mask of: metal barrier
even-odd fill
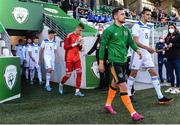
[[[162,23],[164,22],[155,21],[151,22],[154,23],[155,28],[164,27],[170,25],[168,24],[173,24],[177,26],[180,26],[180,21],[169,21]]]
[[[2,39],[5,41],[6,45],[6,46],[9,50],[11,53],[11,44],[10,37],[7,32],[3,25],[1,24],[3,23],[0,23],[2,26],[4,30],[4,32],[2,34]]]
[[[44,14],[43,15],[43,20],[44,18],[43,22],[50,28],[53,29],[60,38],[64,40],[64,39],[67,35],[67,34],[64,30],[64,29],[59,26],[55,23],[48,17]]]

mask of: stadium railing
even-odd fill
[[[55,23],[48,17],[44,14],[43,15],[44,19],[43,17],[44,20],[42,21],[50,28],[54,30],[59,37],[63,40],[66,36],[68,34],[63,30],[65,29],[63,29],[59,26],[55,24],[57,23]]]
[[[8,48],[11,53],[11,42],[10,37],[7,32],[5,28],[4,27],[1,22],[0,23],[2,26],[4,30],[4,32],[2,34],[2,38],[5,42],[6,43],[6,47],[8,47]]]

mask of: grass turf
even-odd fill
[[[33,123],[37,124],[40,123],[45,124],[52,123],[56,123],[83,124],[125,124],[138,123],[143,124],[150,123],[148,124],[156,123],[160,124],[161,123],[165,124],[168,123],[180,123],[180,118],[179,120],[180,112],[180,100],[179,95],[168,95],[175,98],[171,104],[165,105],[158,105],[156,102],[156,98],[154,89],[150,89],[136,92],[136,99],[138,103],[134,105],[136,110],[144,115],[145,117],[144,121],[138,122],[133,122],[124,106],[121,102],[119,94],[117,94],[113,104],[114,107],[118,113],[115,117],[105,112],[103,108],[105,101],[107,92],[98,90],[81,90],[87,95],[84,97],[74,97],[74,88],[65,86],[65,91],[64,95],[59,95],[58,91],[58,87],[56,84],[52,85],[53,91],[49,93],[45,91],[44,86],[38,86],[37,84],[33,85],[26,84],[22,86],[22,98],[18,99],[4,103],[5,104],[0,104],[0,123],[22,123],[24,124],[29,123]],[[163,92],[167,87],[162,88]]]

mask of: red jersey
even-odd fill
[[[65,56],[65,61],[68,62],[75,62],[79,60],[80,60],[79,50],[83,47],[81,46],[76,46],[72,47],[72,43],[73,44],[79,39],[80,35],[76,35],[75,33],[72,33],[68,34],[64,41]]]

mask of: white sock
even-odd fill
[[[133,112],[132,114],[131,112],[131,116],[132,116],[137,112]]]
[[[30,80],[33,81],[35,73],[35,69],[31,69],[30,72]]]
[[[62,86],[64,85],[60,82],[59,85]]]
[[[131,76],[130,75],[127,81],[128,93],[129,96],[132,96],[131,89],[132,91],[132,87],[134,84],[135,78],[134,78]]]
[[[163,98],[162,91],[161,93],[161,88],[160,84],[159,79],[157,76],[153,76],[152,78],[152,82],[155,89],[156,93],[158,97],[158,99],[159,99]]]
[[[26,79],[29,79],[29,70],[30,69],[26,68],[25,73]]]
[[[40,67],[38,68],[37,69],[39,82],[42,82],[42,75]]]
[[[76,89],[76,93],[79,92],[79,89]]]
[[[50,82],[51,77],[51,73],[46,73],[46,86],[47,86],[51,85],[49,84]]]

